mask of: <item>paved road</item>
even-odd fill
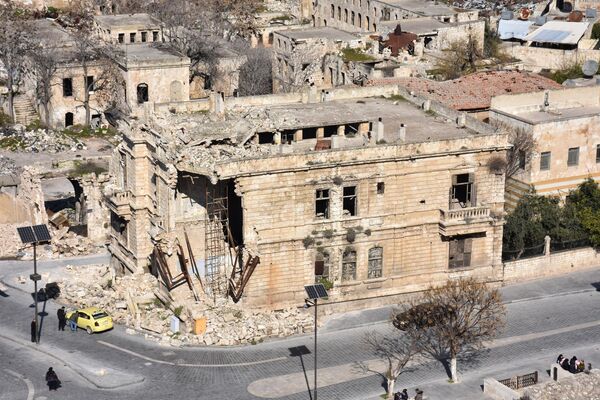
[[[164,399],[175,394],[200,399],[259,399],[274,393],[272,383],[279,377],[291,374],[294,381],[304,378],[302,361],[307,371],[308,381],[312,380],[312,353],[300,358],[290,356],[289,348],[305,345],[312,351],[312,336],[308,335],[263,343],[259,345],[226,349],[202,348],[178,349],[157,346],[138,336],[126,335],[121,327],[105,334],[89,336],[84,332],[56,332],[56,306],[50,302],[45,306],[49,316],[44,319],[41,352],[27,342],[32,310],[32,296],[9,287],[0,300],[0,399],[27,399],[30,393],[26,378],[36,391],[33,398],[64,399],[78,398],[101,399]],[[600,271],[589,271],[557,279],[534,282],[502,289],[508,301],[509,318],[506,329],[488,352],[482,354],[476,363],[460,364],[459,368],[463,375],[463,384],[449,385],[441,364],[429,361],[419,365],[402,376],[399,387],[422,387],[430,399],[482,399],[480,385],[484,376],[507,377],[515,373],[546,369],[558,353],[574,354],[600,366],[600,350],[596,344],[600,331],[600,294],[592,284],[600,280]],[[360,339],[369,331],[385,332],[389,327],[373,316],[386,315],[386,311],[375,310],[338,318],[327,326],[320,335],[319,366],[323,373],[329,368],[336,384],[319,389],[319,399],[374,399],[383,392],[380,376],[370,375],[343,382],[349,373],[341,373],[357,361],[372,360],[373,356]],[[57,393],[50,393],[44,385],[43,376],[48,366],[54,366],[63,379],[65,387]],[[282,399],[309,399],[303,384],[290,384]],[[128,384],[117,389],[105,390],[97,386],[109,385]],[[348,329],[350,321],[362,326]]]

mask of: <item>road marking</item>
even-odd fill
[[[139,358],[155,363],[175,366],[184,367],[216,368],[228,367],[232,367],[249,366],[262,364],[285,360],[287,360],[287,357],[281,357],[264,360],[241,363],[221,364],[197,364],[185,363],[171,362],[152,358],[127,349],[125,349],[113,344],[99,340],[98,339],[97,343],[104,345]]]
[[[23,375],[11,370],[7,369],[5,369],[6,372],[21,380],[25,382],[26,386],[27,386],[28,392],[27,400],[33,400],[35,392],[34,387],[34,386],[30,380],[24,376]]]

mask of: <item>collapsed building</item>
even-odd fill
[[[168,289],[187,282],[191,290],[212,299],[227,297],[248,307],[275,309],[304,304],[304,285],[319,281],[330,287],[329,306],[338,310],[389,303],[402,294],[418,291],[453,277],[472,276],[488,282],[502,279],[501,250],[504,198],[504,173],[490,168],[493,158],[504,157],[509,146],[506,135],[464,114],[448,109],[430,110],[428,101],[419,104],[378,97],[395,95],[397,86],[357,89],[334,89],[318,97],[314,88],[304,93],[229,99],[215,101],[208,112],[182,114],[166,113],[151,120],[135,122],[124,131],[124,140],[116,150],[110,168],[115,182],[106,199],[111,211],[111,262],[118,273],[153,271]]]

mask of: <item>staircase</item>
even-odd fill
[[[15,123],[27,125],[39,119],[39,117],[33,103],[28,97],[22,95],[20,96],[16,96],[14,99]]]

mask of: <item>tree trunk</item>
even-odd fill
[[[90,103],[90,89],[88,86],[87,78],[88,74],[88,69],[86,64],[83,65],[84,79],[84,97],[85,119],[85,125],[83,126],[87,127],[90,126],[91,114],[89,101]]]
[[[387,399],[389,400],[393,400],[394,394],[395,379],[389,378],[387,378]]]
[[[45,123],[45,129],[46,133],[49,133],[50,127],[50,123],[49,106],[47,102],[44,102],[43,107],[44,107],[45,119],[44,117]]]
[[[8,75],[7,83],[8,91],[8,102],[9,118],[10,116],[12,122],[16,124],[16,117],[14,109],[14,99],[13,84],[13,80],[10,72],[6,75]]]
[[[452,356],[450,360],[450,366],[451,378],[454,384],[459,382],[459,380],[457,372],[457,361],[456,356]]]

